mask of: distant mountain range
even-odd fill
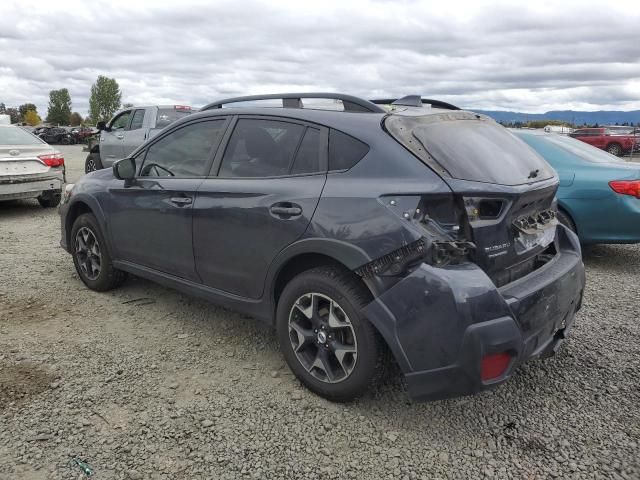
[[[524,122],[543,119],[564,121],[578,125],[586,124],[591,125],[597,124],[602,125],[612,125],[626,123],[640,124],[640,110],[628,111],[575,111],[571,110],[559,111],[551,111],[540,114],[506,111],[501,111],[479,110],[469,108],[469,110],[478,112],[489,116],[500,122]]]

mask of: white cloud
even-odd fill
[[[303,2],[295,1],[185,1],[162,6],[159,2],[111,1],[107,3],[70,0],[63,4],[3,0],[0,4],[0,101],[13,106],[33,101],[45,115],[49,89],[68,87],[75,109],[86,115],[90,86],[100,73],[117,79],[124,94],[123,101],[138,104],[169,103],[202,105],[220,97],[281,91],[330,90],[370,97],[395,96],[417,93],[469,107],[541,112],[553,109],[640,109],[640,50],[637,46],[640,11],[635,2],[560,2],[538,1],[515,7],[514,2],[342,1]]]

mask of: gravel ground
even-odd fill
[[[301,478],[387,478],[391,479],[442,478],[640,478],[640,299],[640,246],[601,246],[585,251],[588,285],[585,300],[570,340],[556,357],[524,366],[508,384],[476,396],[422,404],[411,403],[399,382],[391,380],[366,397],[347,405],[332,404],[304,390],[285,367],[270,329],[248,318],[139,279],[130,279],[121,289],[104,294],[89,291],[79,282],[70,258],[59,246],[59,219],[55,210],[42,210],[34,200],[0,205],[0,479],[85,478],[73,457],[88,462],[98,479]],[[81,176],[84,156],[79,147],[64,147],[71,182]]]

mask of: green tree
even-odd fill
[[[23,116],[22,114],[22,121],[32,126],[35,126],[41,123],[41,119],[35,110],[27,110]]]
[[[120,108],[122,93],[116,80],[100,75],[92,86],[89,102],[89,114],[91,120],[94,124],[100,121],[108,121],[114,113]]]
[[[83,122],[83,118],[78,112],[74,112],[70,115],[69,120],[69,125],[72,126],[78,126]]]
[[[11,107],[10,108],[6,108],[6,114],[10,115],[10,119],[11,123],[19,123],[21,120],[20,116],[19,111],[17,108]]]
[[[51,123],[66,125],[71,114],[71,99],[68,91],[65,87],[60,90],[50,90],[50,98],[48,108],[47,121]]]
[[[6,107],[4,103],[0,102],[0,114],[6,114]]]
[[[28,123],[26,119],[25,118],[26,113],[29,111],[33,111],[37,113],[37,108],[35,104],[30,103],[26,103],[24,104],[23,104],[18,107],[19,113],[23,121]]]

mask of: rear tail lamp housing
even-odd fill
[[[60,153],[55,153],[51,154],[39,155],[37,158],[47,166],[52,167],[59,167],[64,166],[64,156]]]
[[[512,357],[510,353],[506,352],[500,352],[483,356],[481,362],[481,380],[484,382],[494,380],[504,375],[511,363]]]
[[[640,199],[640,180],[618,180],[614,181],[610,181],[609,185],[612,190],[619,194],[633,196]]]

